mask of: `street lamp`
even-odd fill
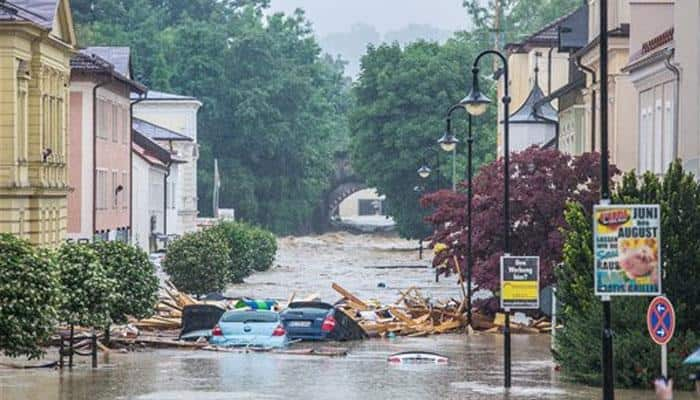
[[[442,187],[441,180],[440,161],[439,152],[433,148],[428,147],[423,150],[422,156],[422,162],[421,166],[417,169],[417,173],[421,179],[425,179],[429,178],[432,173],[432,169],[428,166],[427,159],[427,153],[430,152],[434,154],[436,159],[435,164],[435,171],[437,175],[436,186],[437,184],[436,191]]]
[[[472,271],[473,267],[472,244],[473,231],[472,226],[473,183],[472,182],[473,174],[472,170],[473,166],[473,148],[472,115],[468,113],[467,152],[467,227],[468,232],[467,241],[467,264],[466,268],[467,294],[467,320],[470,327],[472,323],[472,308],[471,304],[472,294]],[[461,102],[450,108],[447,114],[446,123],[446,131],[442,138],[437,141],[445,151],[452,151],[459,141],[451,131],[451,116],[454,111],[465,108]]]
[[[421,178],[426,179],[429,177],[432,171],[427,165],[422,165],[417,171],[418,174]]]
[[[466,111],[473,116],[480,116],[486,112],[489,104],[491,104],[491,100],[479,90],[478,75],[479,71],[478,62],[481,57],[488,52],[492,52],[499,55],[503,61],[505,58],[498,52],[493,50],[489,50],[481,53],[477,58],[472,69],[473,79],[471,91],[465,98],[461,100],[459,104],[465,107]],[[504,74],[506,77],[506,87],[507,85],[507,63],[504,61]]]
[[[454,152],[459,141],[456,136],[452,134],[451,129],[451,120],[448,115],[447,121],[446,130],[444,134],[438,141],[438,143],[442,149],[446,152]]]
[[[460,102],[471,116],[478,116],[484,114],[491,101],[480,91],[478,82],[479,66],[479,61],[486,55],[493,55],[499,58],[503,65],[504,89],[504,95],[501,100],[504,106],[504,149],[503,153],[504,163],[504,255],[509,255],[511,251],[510,242],[510,216],[509,193],[509,183],[510,179],[509,166],[510,161],[509,134],[510,123],[509,116],[509,106],[511,99],[509,95],[509,78],[508,63],[506,58],[503,54],[496,50],[485,50],[480,53],[474,61],[472,71],[472,78],[473,82],[471,92]],[[505,325],[503,330],[504,338],[504,385],[507,389],[511,387],[511,354],[510,321],[510,310],[505,308]]]

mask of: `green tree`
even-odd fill
[[[665,293],[673,303],[677,311],[676,335],[669,345],[669,369],[676,376],[686,376],[693,371],[681,366],[681,360],[700,344],[697,319],[699,295],[695,288],[700,282],[700,271],[693,267],[697,262],[700,243],[700,211],[698,207],[700,188],[691,174],[684,173],[679,160],[671,165],[663,181],[648,172],[639,180],[633,172],[626,175],[614,196],[613,202],[631,204],[637,203],[660,204],[662,212],[661,229],[662,234],[663,286]],[[557,333],[555,357],[568,377],[587,384],[600,384],[601,331],[602,305],[593,292],[593,272],[592,225],[590,210],[584,210],[580,205],[570,204],[566,213],[567,226],[565,230],[564,263],[555,271],[558,282],[558,298],[563,304],[561,315],[565,327]],[[654,377],[659,376],[659,348],[648,337],[645,318],[650,298],[615,297],[612,301],[616,374],[616,382],[623,387],[645,387]],[[685,385],[685,380],[677,380],[676,384]]]
[[[150,261],[147,254],[139,248],[119,241],[99,241],[92,245],[99,256],[100,261],[106,270],[108,277],[116,283],[115,296],[110,308],[110,318],[113,323],[125,323],[129,315],[140,319],[152,316],[157,299],[157,294],[159,285],[154,266]]]
[[[213,159],[218,157],[222,180],[221,206],[236,208],[238,217],[281,233],[310,231],[310,219],[319,200],[328,188],[332,174],[333,153],[348,145],[347,111],[351,103],[348,95],[349,83],[343,76],[343,61],[324,57],[302,12],[266,15],[269,0],[198,0],[194,1],[126,0],[117,4],[107,0],[77,0],[73,2],[81,43],[93,45],[126,45],[131,46],[136,76],[154,90],[169,90],[198,97],[204,104],[199,115],[199,140],[202,146],[199,165],[199,208],[205,216],[211,213]]]
[[[242,283],[243,279],[251,274],[254,260],[253,254],[254,250],[253,238],[251,234],[251,227],[245,223],[237,222],[230,222],[226,221],[218,224],[209,230],[226,240],[230,253],[230,257],[229,278],[231,283]]]
[[[60,273],[60,285],[63,301],[59,310],[61,321],[71,325],[78,325],[88,327],[106,327],[110,322],[110,309],[116,298],[117,282],[109,277],[109,273],[101,262],[98,254],[90,245],[82,244],[66,243],[57,251],[57,260]]]
[[[38,358],[44,354],[42,345],[46,344],[58,321],[58,307],[61,302],[61,294],[59,288],[58,269],[54,258],[47,251],[32,247],[30,243],[7,233],[0,233],[0,350],[9,357],[27,356],[31,358]]]
[[[219,233],[212,230],[207,230],[198,232],[186,234],[169,245],[163,264],[164,271],[169,275],[173,284],[181,290],[198,296],[213,292],[218,292],[224,289],[229,279],[231,261],[230,250],[225,239]]]
[[[474,36],[464,33],[443,45],[421,41],[402,47],[397,43],[369,47],[361,63],[361,74],[353,89],[356,105],[351,114],[352,154],[353,167],[368,183],[386,197],[387,208],[396,221],[398,229],[403,236],[417,238],[429,234],[429,227],[422,219],[429,213],[421,208],[418,201],[420,195],[412,190],[419,182],[416,172],[424,149],[431,147],[438,150],[437,141],[445,129],[445,115],[447,108],[465,96],[471,74],[471,64],[480,43]],[[475,166],[477,167],[493,158],[495,151],[495,131],[488,126],[496,118],[491,109],[488,114],[475,120]],[[441,156],[444,188],[448,188],[451,180],[451,156],[444,152]],[[453,116],[455,131],[463,141],[466,130],[466,116],[459,114]],[[462,178],[465,164],[464,149],[461,145],[458,151],[458,179]],[[435,173],[425,185],[429,191],[435,190]]]
[[[489,0],[485,2],[481,0],[463,0],[463,4],[473,24],[472,32],[494,44],[493,34],[494,24],[497,13],[500,17],[499,41],[502,45],[506,43],[517,42],[541,29],[566,14],[583,5],[582,0],[498,0],[498,10],[495,0]]]

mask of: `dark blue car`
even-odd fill
[[[360,326],[351,318],[341,311],[336,309],[333,305],[321,302],[292,302],[280,315],[281,320],[289,338],[293,340],[332,340],[339,341],[363,339],[366,335]]]

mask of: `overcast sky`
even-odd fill
[[[315,30],[320,37],[332,33],[348,31],[353,24],[360,23],[374,25],[380,34],[399,29],[411,24],[422,24],[431,25],[437,28],[454,31],[466,29],[467,15],[462,6],[462,0],[272,0],[272,9],[281,11],[290,12],[297,8],[306,10],[308,19],[313,23]]]

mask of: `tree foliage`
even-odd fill
[[[212,230],[206,230],[198,232],[186,234],[169,245],[163,264],[164,271],[169,275],[172,282],[181,290],[197,295],[202,295],[223,290],[229,280],[231,262],[230,249],[225,238],[219,233]]]
[[[47,342],[58,320],[58,307],[61,301],[61,296],[58,283],[58,269],[54,258],[46,251],[32,247],[30,243],[7,233],[0,233],[0,350],[9,357],[27,356],[31,358],[38,358],[44,353],[41,345]]]
[[[252,269],[256,271],[264,271],[269,269],[272,267],[278,247],[276,237],[270,232],[258,227],[252,227],[250,234],[253,243],[252,260]]]
[[[563,214],[567,201],[577,201],[590,208],[599,197],[599,154],[589,153],[575,157],[561,153],[556,150],[531,147],[519,153],[512,153],[510,171],[511,246],[512,254],[540,256],[540,284],[545,287],[553,282],[553,268],[561,259],[564,239],[560,230],[565,224]],[[503,219],[504,167],[503,160],[499,159],[483,167],[473,181],[474,193],[472,208],[474,283],[480,288],[498,292],[500,279],[499,270],[499,259],[503,254],[504,232]],[[423,205],[435,210],[427,220],[435,227],[432,243],[444,243],[449,249],[436,255],[433,264],[439,266],[446,262],[448,267],[441,270],[446,274],[457,271],[452,260],[455,255],[462,266],[467,254],[466,195],[462,193],[443,192],[423,197]],[[617,170],[613,167],[610,174],[615,175]]]
[[[118,3],[107,0],[77,0],[72,2],[81,43],[85,45],[129,45],[134,55],[135,75],[154,90],[172,91],[198,97],[204,104],[199,114],[198,136],[202,149],[198,163],[200,211],[205,215],[211,212],[213,159],[218,158],[222,179],[221,206],[235,208],[238,218],[260,224],[279,233],[309,231],[312,213],[322,195],[328,188],[332,175],[333,152],[347,144],[348,131],[346,113],[351,103],[348,95],[349,83],[343,76],[343,62],[323,56],[302,11],[287,15],[265,13],[270,0],[197,0],[193,1],[125,0]]]
[[[465,33],[443,45],[421,41],[402,47],[396,43],[369,47],[361,63],[361,74],[353,89],[356,101],[351,117],[353,167],[368,183],[386,197],[387,208],[396,221],[399,232],[406,237],[425,237],[430,231],[423,221],[425,214],[418,203],[419,195],[412,189],[418,184],[425,184],[426,190],[435,191],[437,179],[437,166],[434,158],[429,160],[434,173],[428,182],[420,182],[416,172],[425,149],[431,147],[438,150],[437,141],[445,129],[444,117],[448,107],[465,96],[471,64],[478,42]],[[475,149],[475,166],[492,159],[495,151],[495,135],[486,126],[493,113],[475,121],[478,134]],[[451,185],[451,154],[440,154],[442,161],[440,170],[445,189]],[[455,116],[455,131],[464,139],[466,116]],[[461,147],[458,152],[458,171],[464,171],[464,152]]]
[[[699,330],[700,324],[695,316],[700,312],[697,286],[700,281],[700,270],[696,266],[700,250],[700,187],[693,176],[683,172],[680,160],[671,165],[663,181],[649,172],[639,180],[633,172],[626,175],[614,195],[613,204],[661,204],[661,215],[663,282],[664,292],[674,305],[677,317],[676,333],[669,345],[669,370],[677,378],[687,376],[691,371],[681,365],[682,360],[700,344]],[[571,203],[567,209],[563,263],[555,271],[558,283],[558,298],[564,305],[560,312],[565,327],[557,332],[555,358],[562,366],[563,372],[572,379],[589,384],[600,384],[600,322],[602,318],[602,308],[600,300],[594,296],[592,232],[591,208]],[[643,387],[660,374],[658,359],[660,350],[648,337],[645,320],[646,312],[650,299],[646,297],[614,297],[612,303],[616,374],[616,382],[623,387]],[[687,385],[686,379],[675,379],[677,385]]]
[[[499,42],[504,43],[518,42],[526,36],[534,33],[566,14],[583,5],[582,0],[498,0],[499,9],[496,9],[496,0],[489,0],[485,2],[481,0],[463,0],[463,4],[473,24],[473,32],[484,37],[492,37],[496,13],[500,15],[500,32]]]
[[[57,261],[59,269],[60,289],[63,301],[59,310],[60,321],[72,325],[78,325],[88,327],[104,327],[109,324],[111,307],[116,299],[117,282],[111,278],[108,270],[101,262],[98,253],[88,244],[65,243],[57,252]]]
[[[119,241],[98,241],[93,246],[99,256],[100,261],[107,271],[108,277],[116,282],[115,291],[115,298],[110,307],[110,318],[113,323],[125,323],[128,315],[138,318],[145,318],[152,315],[156,303],[159,284],[154,266],[150,261],[147,254],[139,248]]]

